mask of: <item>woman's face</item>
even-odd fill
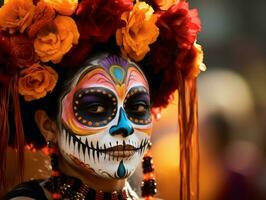
[[[152,124],[152,119],[150,111],[150,97],[148,84],[142,72],[134,64],[116,56],[109,56],[103,58],[94,60],[92,64],[75,77],[69,90],[61,99],[60,125],[61,129],[59,137],[59,147],[62,154],[71,164],[90,171],[92,173],[102,177],[109,178],[123,179],[131,175],[134,171],[141,160],[150,140]]]

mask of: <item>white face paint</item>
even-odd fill
[[[74,81],[69,91],[62,99],[60,119],[61,125],[61,132],[59,140],[59,147],[62,154],[72,165],[85,169],[94,174],[102,177],[122,179],[131,175],[134,171],[141,160],[148,146],[151,132],[152,124],[148,84],[142,72],[132,63],[115,56],[110,56],[93,62],[93,66],[88,67],[80,73]]]

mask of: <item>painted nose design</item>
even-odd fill
[[[119,119],[117,125],[112,126],[109,131],[109,132],[112,136],[121,134],[124,137],[126,137],[130,135],[134,132],[134,130],[132,126],[130,121],[128,119],[124,110],[125,109],[120,108],[119,115]]]

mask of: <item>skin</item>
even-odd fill
[[[51,141],[58,144],[61,155],[59,159],[59,167],[61,171],[70,176],[77,177],[90,187],[100,191],[109,192],[116,190],[121,190],[125,185],[126,180],[134,171],[139,163],[142,159],[144,153],[147,148],[151,133],[152,121],[150,112],[149,97],[149,88],[145,77],[134,63],[124,61],[118,62],[116,57],[103,62],[100,60],[94,60],[92,66],[89,66],[73,77],[69,90],[61,97],[61,110],[56,121],[52,120],[43,109],[35,112],[35,120],[41,132],[47,141]],[[77,150],[77,145],[67,141],[70,136],[77,139],[79,145],[86,151]],[[93,149],[99,146],[99,149],[103,149],[105,145],[110,144],[106,151],[93,151],[93,160],[92,157],[90,143],[91,141]],[[103,104],[93,104],[103,97]],[[85,145],[85,140],[89,141],[89,145]],[[115,61],[119,63],[111,63]]]
[[[68,163],[64,157],[60,156],[59,162],[60,170],[61,171],[70,176],[76,177],[80,179],[82,182],[95,189],[96,190],[101,190],[105,192],[110,192],[116,190],[120,190],[124,187],[125,183],[125,179],[119,180],[116,179],[112,180],[86,173],[86,170],[79,168],[73,166]],[[59,129],[57,125],[47,114],[44,110],[38,110],[35,114],[35,120],[42,134],[46,140],[47,141],[52,141],[55,143],[59,142],[58,141]],[[83,175],[86,174],[86,176]]]

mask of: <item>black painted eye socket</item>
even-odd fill
[[[117,109],[117,100],[113,92],[112,91],[105,88],[99,87],[95,87],[93,88],[83,89],[78,91],[74,96],[74,103],[73,108],[75,115],[76,119],[81,123],[88,126],[95,127],[100,127],[105,125],[109,123],[115,116]]]
[[[126,112],[129,119],[136,124],[140,124],[144,125],[150,123],[151,121],[150,101],[150,97],[148,93],[144,87],[137,87],[133,88],[129,91],[124,103],[124,108]]]

